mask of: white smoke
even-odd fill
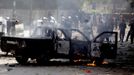
[[[87,28],[91,26],[93,26],[93,34],[96,34],[97,29],[98,29],[94,21],[97,20],[92,16],[97,16],[99,14],[108,14],[119,13],[119,14],[124,12],[128,12],[131,10],[127,9],[130,7],[130,2],[127,0],[37,0],[15,0],[16,2],[16,11],[23,9],[22,11],[25,12],[29,13],[27,14],[22,14],[24,15],[29,15],[25,17],[23,16],[18,15],[23,13],[21,12],[16,12],[16,16],[20,17],[18,18],[23,20],[21,21],[23,22],[25,27],[24,31],[28,29],[27,27],[29,27],[29,28],[30,30],[32,26],[33,28],[33,22],[39,20],[44,17],[48,17],[49,11],[51,11],[52,20],[49,22],[53,22],[51,23],[55,24],[55,27],[66,28],[67,28],[67,23],[68,24],[71,24],[70,28],[74,28],[81,29],[81,27]],[[63,27],[62,21],[64,16],[64,21],[66,21],[66,25],[64,26]],[[31,27],[28,26],[30,26],[27,22],[30,21],[31,24]],[[105,22],[106,22],[106,19],[101,19]],[[86,23],[83,21],[88,20],[88,22]],[[2,3],[1,0],[0,2]],[[11,4],[13,3],[12,1]],[[86,35],[88,35],[87,33]]]
[[[113,14],[117,13],[120,14],[124,13],[123,14],[128,11],[127,8],[129,8],[130,5],[128,1],[126,0],[93,0],[95,1],[91,0],[61,0],[63,1],[59,0],[56,0],[57,5],[55,5],[55,3],[51,0],[50,1],[46,0],[45,0],[46,4],[47,2],[51,5],[46,7],[53,10],[57,10],[55,12],[51,12],[52,16],[53,16],[53,20],[49,21],[55,23],[56,26],[55,27],[65,28],[65,29],[70,27],[70,29],[75,28],[79,29],[82,31],[85,29],[82,30],[81,29],[81,27],[86,28],[92,27],[93,25],[92,30],[88,29],[91,31],[93,31],[93,33],[92,34],[96,36],[97,35],[96,32],[97,34],[97,29],[100,29],[98,28],[102,26],[97,26],[95,22],[94,23],[95,19],[97,23],[97,18],[98,14],[102,16],[102,21],[103,23],[107,22],[107,16],[106,18],[105,14]],[[52,9],[51,7],[52,5],[56,6],[55,9]],[[63,25],[62,22],[64,18],[65,23]],[[86,23],[83,21],[88,20],[88,22]],[[89,33],[84,33],[87,35],[89,35]],[[70,24],[70,26],[66,26],[68,25]],[[57,18],[55,17],[56,15],[57,17]],[[55,14],[56,13],[58,14]],[[94,16],[96,17],[93,17]]]

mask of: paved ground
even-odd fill
[[[94,67],[88,66],[85,64],[74,65],[70,65],[65,63],[64,64],[59,62],[58,64],[58,61],[56,65],[55,62],[53,65],[53,63],[48,65],[42,66],[33,64],[29,64],[24,66],[20,65],[18,65],[14,58],[10,57],[6,58],[8,57],[1,57],[0,60],[0,75],[134,75],[134,70],[130,69],[126,67],[119,66],[113,65],[105,65]]]

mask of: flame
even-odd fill
[[[88,63],[87,66],[90,66],[95,67],[96,65],[94,60],[92,63]],[[103,61],[102,64],[110,64],[106,61]]]
[[[87,64],[87,66],[90,66],[95,67],[96,65],[94,60],[92,63]]]
[[[102,64],[108,64],[108,62],[107,61],[103,61]]]

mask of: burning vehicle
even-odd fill
[[[83,33],[79,30],[77,29],[71,29],[53,28],[48,27],[44,26],[40,26],[35,29],[30,37],[18,37],[2,36],[1,41],[1,50],[4,52],[12,52],[18,63],[22,64],[26,64],[27,63],[29,58],[34,59],[36,59],[37,63],[47,63],[50,59],[57,58],[63,58],[70,59],[70,62],[74,62],[74,60],[85,59],[93,61],[96,61],[96,64],[101,64],[102,62],[105,58],[112,59],[116,58],[117,46],[117,32],[104,32],[100,34],[95,38],[92,40],[90,39]]]

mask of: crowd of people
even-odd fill
[[[119,40],[121,43],[125,41],[129,41],[128,40],[130,36],[131,44],[133,44],[134,34],[134,15],[130,14],[89,14],[85,16],[87,17],[86,18],[82,18],[82,16],[77,16],[77,19],[74,19],[77,21],[72,22],[73,20],[72,18],[72,21],[70,17],[69,19],[69,17],[63,20],[62,25],[66,27],[64,28],[71,28],[72,26],[72,29],[74,24],[76,29],[77,27],[78,29],[83,28],[83,30],[82,30],[84,34],[87,34],[88,38],[89,37],[88,35],[91,34],[93,34],[94,30],[93,28],[96,27],[97,30],[95,31],[99,34],[105,31],[107,31],[111,32],[117,30],[119,35]],[[130,28],[128,32],[125,30],[128,28]],[[80,24],[80,28],[78,27]],[[124,36],[127,35],[127,37]],[[70,16],[72,17],[74,16]]]

